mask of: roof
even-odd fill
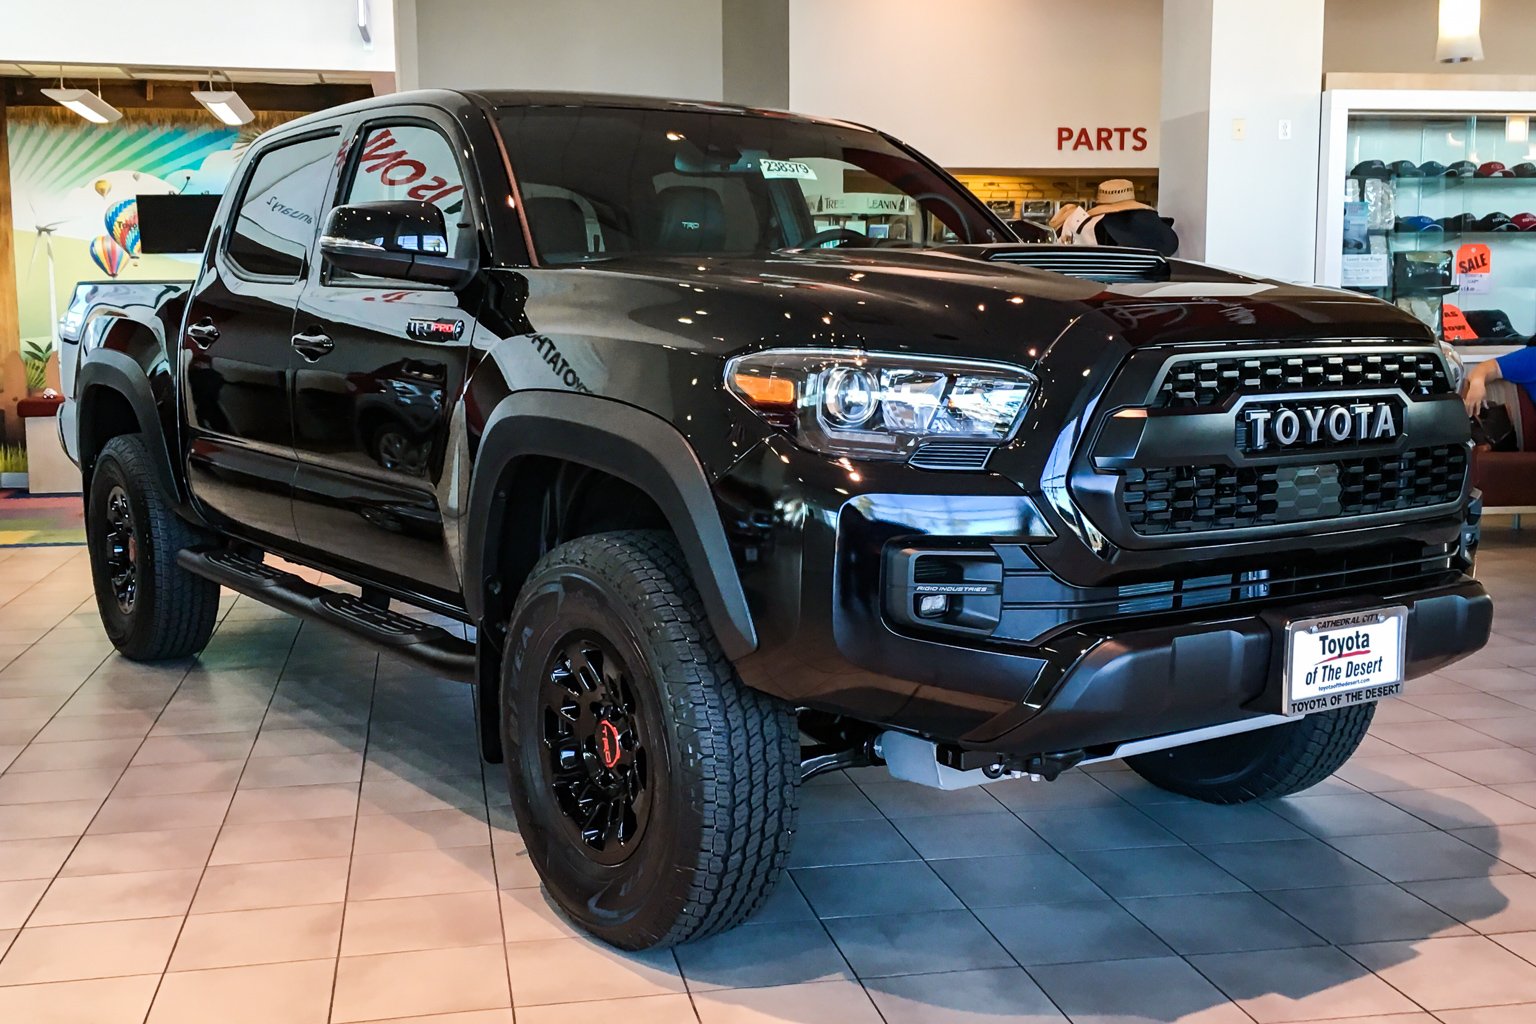
[[[476,96],[491,106],[499,108],[533,106],[598,107],[663,111],[719,113],[777,118],[861,128],[865,126],[835,119],[709,100],[692,100],[619,94],[509,90],[463,90],[466,95]]]
[[[498,109],[539,106],[548,107],[583,107],[726,114],[784,119],[864,130],[871,130],[866,126],[838,120],[714,101],[674,99],[613,94],[548,91],[496,90],[453,90],[431,89],[380,95],[314,113],[287,123],[278,130],[287,135],[295,129],[301,130],[323,120],[361,110],[415,103],[447,108],[465,101]]]

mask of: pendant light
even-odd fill
[[[100,86],[98,81],[98,94],[85,89],[73,89],[65,88],[62,76],[58,88],[45,88],[41,90],[42,95],[59,103],[91,123],[101,125],[115,122],[121,119],[124,114],[99,95]]]
[[[254,120],[254,113],[235,91],[210,91],[198,90],[191,93],[192,97],[224,124],[233,127],[243,126]]]
[[[1480,35],[1481,0],[1439,0],[1439,32],[1436,51],[1436,60],[1442,63],[1458,63],[1482,60],[1484,56]]]
[[[255,115],[234,89],[232,80],[225,76],[230,88],[223,90],[216,90],[211,76],[206,90],[193,90],[190,96],[204,107],[224,124],[233,127],[238,127],[251,123]]]

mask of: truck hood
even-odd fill
[[[1031,362],[1069,327],[1079,323],[1089,336],[1104,331],[1133,346],[1166,342],[1277,341],[1354,337],[1432,340],[1432,335],[1418,320],[1388,303],[1349,292],[1283,283],[1171,259],[1156,280],[1090,279],[998,261],[1042,246],[960,246],[938,249],[817,250],[748,257],[676,256],[623,257],[530,275],[528,316],[536,330],[553,333],[594,327],[593,318],[614,317],[670,335],[674,346],[724,352],[757,345],[843,346]],[[604,332],[621,337],[626,327],[614,322]]]

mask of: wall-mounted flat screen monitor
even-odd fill
[[[163,195],[137,195],[141,251],[147,254],[199,254],[203,252],[221,197],[217,195]]]

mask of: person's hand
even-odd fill
[[[1470,417],[1477,417],[1486,405],[1487,399],[1486,375],[1478,372],[1474,371],[1468,374],[1463,384],[1462,393],[1463,402],[1467,413]]]

